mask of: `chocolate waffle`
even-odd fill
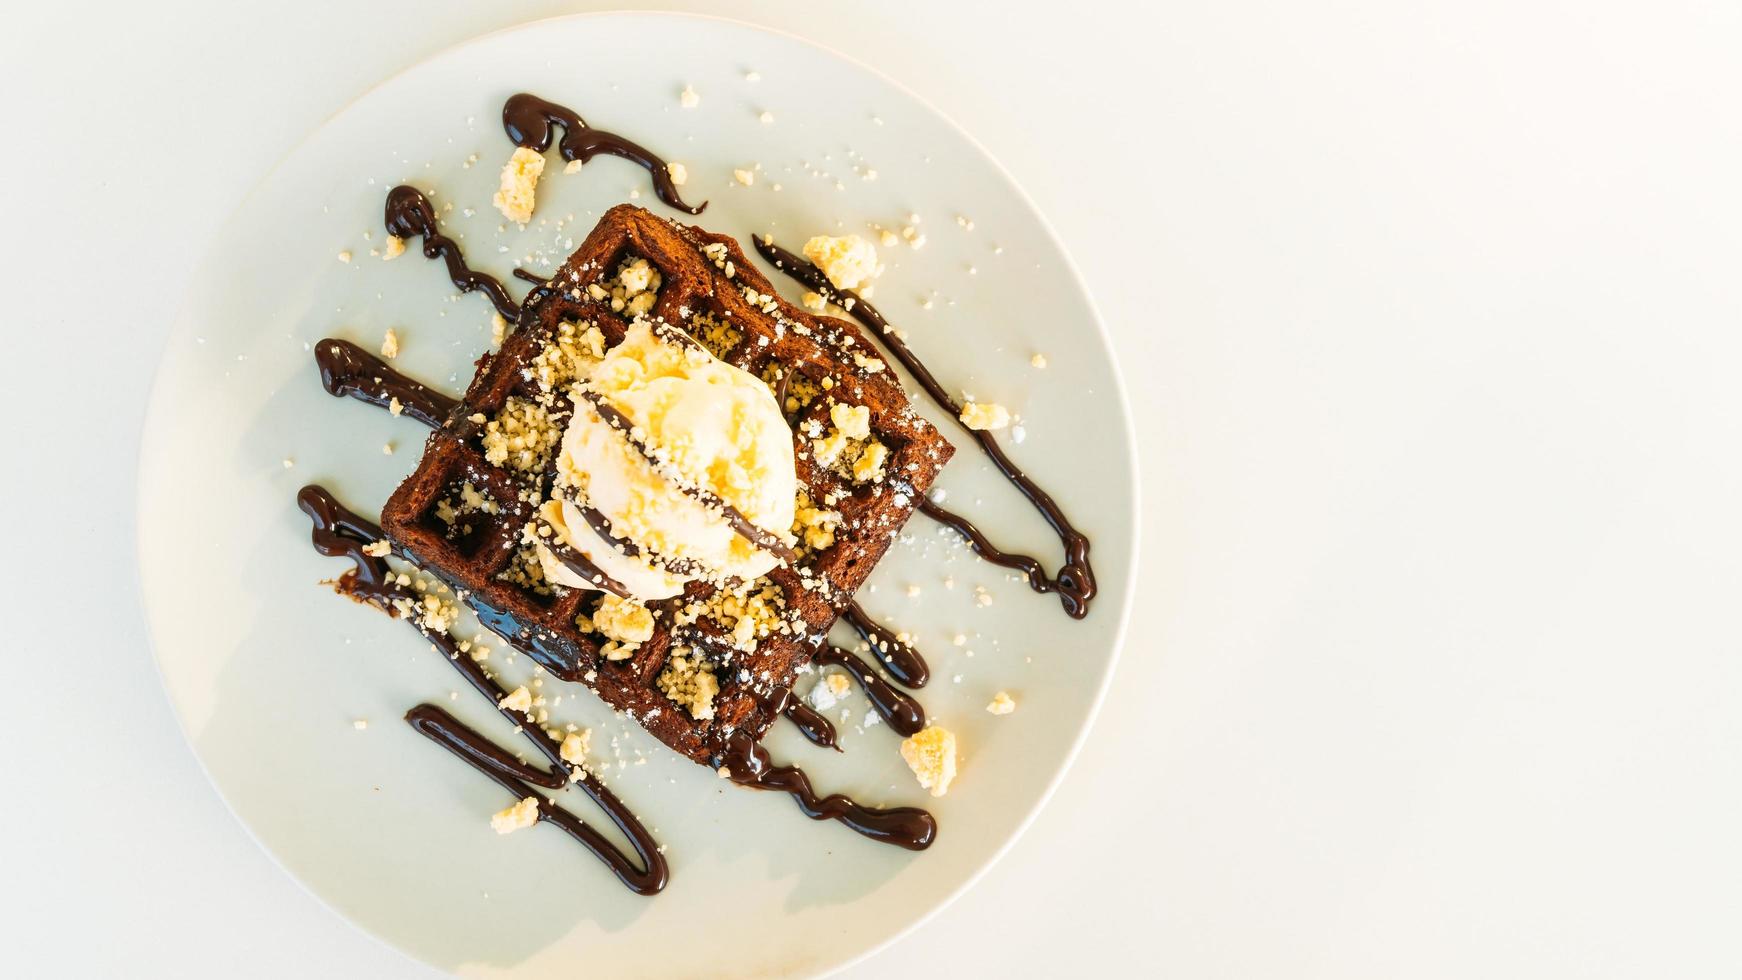
[[[728,738],[741,731],[758,740],[779,715],[794,681],[954,451],[935,428],[913,412],[898,381],[853,323],[811,315],[781,300],[733,240],[625,205],[610,209],[575,253],[529,296],[501,350],[483,357],[463,399],[429,438],[421,462],[382,509],[382,528],[397,548],[448,583],[491,629],[559,678],[584,683],[677,751],[704,765],[720,766]],[[535,549],[539,506],[553,490],[557,444],[574,407],[569,386],[575,364],[621,342],[631,322],[643,318],[669,343],[694,343],[769,383],[792,426],[800,499],[792,546],[779,566],[754,583],[691,583],[682,596],[650,604],[652,635],[631,645],[606,636],[593,620],[606,592],[566,588],[544,579]]]

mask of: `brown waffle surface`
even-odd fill
[[[485,355],[458,409],[430,438],[417,468],[387,501],[382,521],[387,537],[456,590],[486,625],[561,679],[583,682],[673,748],[704,765],[717,766],[728,734],[745,729],[758,739],[774,721],[773,699],[792,683],[954,451],[934,427],[913,412],[897,380],[853,323],[811,315],[781,300],[733,240],[626,205],[609,210],[581,246],[525,304],[515,329],[497,353]],[[728,639],[734,620],[709,604],[720,599],[713,586],[694,582],[683,597],[652,604],[654,634],[624,659],[609,659],[606,637],[583,626],[602,593],[540,583],[530,569],[522,534],[551,485],[554,453],[520,452],[492,463],[486,445],[512,416],[536,405],[546,416],[536,431],[560,433],[571,412],[562,357],[592,325],[608,348],[618,343],[636,313],[681,329],[724,360],[771,383],[794,430],[796,466],[801,490],[798,559],[753,584],[755,590],[777,589],[784,625],[765,634],[748,651]],[[707,719],[669,697],[660,682],[674,655],[711,665],[718,688]],[[868,409],[870,440],[841,440],[830,416],[836,404]],[[637,259],[658,273],[652,300],[638,294]],[[873,443],[885,447],[880,478],[853,467],[875,462]],[[804,524],[809,510],[839,518]]]

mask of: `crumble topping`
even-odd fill
[[[833,285],[841,289],[855,289],[881,274],[883,267],[878,263],[874,245],[855,235],[837,237],[817,236],[808,240],[803,247],[804,256],[817,265]]]
[[[789,633],[793,627],[785,618],[786,602],[784,592],[766,578],[760,578],[735,590],[722,588],[703,599],[687,603],[674,614],[674,625],[685,626],[707,618],[726,630],[723,639],[736,649],[754,653],[760,640],[776,632]]]
[[[827,305],[826,301],[821,294],[813,291],[806,291],[801,298],[802,305],[807,309],[818,314],[824,313]]]
[[[1016,709],[1016,701],[1006,691],[999,691],[994,695],[992,700],[987,706],[986,710],[990,713],[996,715],[1008,715]]]
[[[839,512],[816,507],[807,493],[801,490],[798,499],[793,533],[810,549],[818,551],[833,546],[835,538],[834,533],[843,518]]]
[[[850,439],[865,439],[870,437],[869,418],[869,407],[862,405],[850,405],[837,401],[830,407],[830,417],[840,433]]]
[[[497,834],[507,834],[533,825],[539,820],[539,803],[536,797],[529,796],[491,816],[491,827]]]
[[[401,596],[393,599],[392,604],[400,616],[416,623],[425,630],[440,634],[446,634],[459,617],[459,607],[451,600],[432,594],[425,594],[419,597]],[[419,581],[419,588],[424,587],[424,583]]]
[[[970,429],[983,431],[1000,429],[1008,426],[1011,420],[1009,412],[1001,405],[994,403],[970,402],[963,406],[960,419]]]
[[[672,162],[667,164],[667,170],[669,178],[674,185],[681,186],[686,183],[688,174],[687,169],[683,163]]]
[[[584,767],[590,741],[591,734],[590,730],[568,733],[562,738],[560,746],[560,756],[562,760],[577,767]]]
[[[922,788],[928,789],[932,797],[943,797],[956,774],[956,736],[948,730],[933,724],[901,742],[900,752]]]
[[[719,683],[715,676],[713,664],[689,648],[677,648],[657,678],[658,687],[668,698],[685,709],[696,720],[710,720],[715,716],[714,700],[719,690]]]
[[[399,339],[396,331],[390,328],[385,332],[380,352],[383,357],[390,359],[396,358],[400,349]]]
[[[542,154],[530,148],[517,147],[502,170],[499,189],[493,197],[493,203],[506,218],[523,226],[530,221],[535,207],[536,186],[546,164]]]
[[[518,396],[510,396],[497,416],[486,424],[482,442],[487,461],[492,464],[535,475],[543,471],[562,435],[562,429],[551,419],[549,410],[535,402]]]
[[[1031,366],[1038,369],[1045,369],[1048,365],[1048,360],[1042,353],[1035,353],[1030,360]]]
[[[563,175],[572,175],[579,172],[584,166],[583,160],[575,159],[566,162],[563,169]]]
[[[532,698],[529,690],[523,684],[498,701],[498,707],[524,714],[529,713],[532,707]]]
[[[595,324],[563,321],[558,326],[553,337],[533,359],[531,367],[526,370],[526,377],[535,381],[545,390],[539,401],[548,408],[554,406],[556,392],[579,376],[581,367],[603,357],[605,350],[605,338]]]
[[[861,483],[879,480],[884,476],[884,470],[889,451],[881,442],[873,441],[867,443],[860,455],[853,463],[852,471],[854,480]]]
[[[733,178],[740,184],[744,186],[753,186],[755,179],[755,174],[753,170],[739,169],[733,169]]]
[[[491,324],[491,346],[499,348],[505,339],[509,324],[507,320],[499,313],[493,313]]]
[[[391,553],[392,547],[388,541],[384,540],[378,540],[363,546],[362,551],[367,555],[374,557],[385,557]]]
[[[388,235],[382,257],[384,261],[389,261],[398,257],[405,252],[405,244],[404,239],[398,236]]]
[[[686,84],[679,95],[679,102],[681,107],[685,109],[692,109],[698,106],[700,101],[700,96],[691,85]]]
[[[343,250],[337,253],[338,260],[343,263],[348,263],[352,261],[352,252],[348,250]]]
[[[604,283],[594,283],[587,286],[590,298],[602,302],[608,300],[613,311],[631,318],[644,315],[650,311],[657,299],[657,293],[663,282],[658,270],[644,258],[630,258],[626,257],[611,278]]]

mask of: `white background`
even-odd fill
[[[1112,694],[1076,767],[1018,847],[959,903],[850,975],[1046,976],[1094,965],[1178,977],[1736,976],[1742,969],[1742,652],[1736,621],[1742,547],[1742,339],[1742,8],[1733,3],[1452,2],[944,4],[808,2],[733,3],[731,14],[812,37],[881,68],[959,121],[1013,171],[1078,259],[1113,334],[1137,414],[1146,505],[1139,605]],[[4,648],[0,972],[22,976],[422,976],[428,972],[351,928],[279,872],[223,807],[180,738],[146,648],[131,549],[139,409],[189,270],[213,231],[265,169],[327,116],[384,76],[479,32],[592,4],[310,0],[278,5],[168,2],[13,5],[0,32],[0,213],[6,325]]]

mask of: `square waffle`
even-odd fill
[[[780,299],[734,241],[625,204],[612,209],[545,285],[535,288],[499,352],[484,355],[460,405],[430,437],[418,467],[386,502],[381,525],[392,542],[449,584],[488,627],[559,678],[584,683],[671,747],[702,764],[718,767],[727,737],[742,729],[759,740],[776,718],[782,698],[953,453],[953,447],[911,408],[897,379],[854,324],[805,312]],[[637,316],[678,329],[721,359],[770,383],[792,428],[800,493],[796,557],[734,595],[707,583],[693,582],[681,597],[648,604],[654,621],[651,638],[625,648],[594,629],[591,616],[604,594],[545,582],[527,536],[554,477],[557,445],[574,407],[566,393],[574,362],[617,344]],[[869,438],[850,438],[836,424],[837,406],[868,408]],[[697,703],[696,673],[711,673],[711,704]],[[745,595],[759,598],[763,611],[745,628]]]

